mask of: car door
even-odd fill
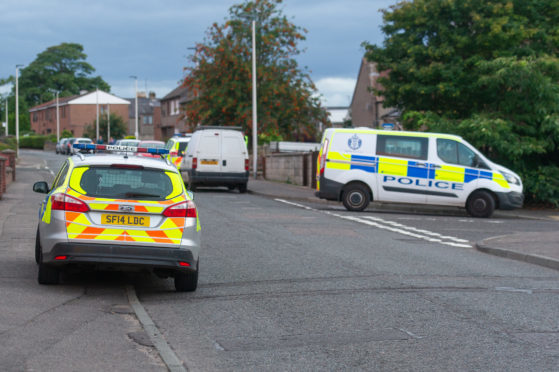
[[[428,154],[429,142],[427,137],[396,135],[383,135],[379,134],[377,137],[376,153],[378,157],[378,175],[377,179],[378,189],[378,196],[374,199],[382,201],[388,201],[414,203],[424,203],[427,201],[425,185],[428,179],[429,169],[427,160]]]
[[[436,138],[436,154],[431,165],[434,171],[430,173],[430,193],[427,198],[429,204],[459,205],[463,205],[468,195],[477,188],[478,180],[480,176],[480,165],[477,156],[475,152],[462,143],[454,139]]]

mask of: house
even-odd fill
[[[349,121],[350,119],[349,107],[325,107],[328,114],[328,117],[333,127],[343,127],[345,123]]]
[[[99,107],[99,116],[109,111],[123,118],[128,118],[128,101],[106,92],[100,90],[91,92],[83,92],[83,94],[67,97],[59,98],[58,102],[60,133],[64,130],[70,131],[75,137],[79,137],[83,136],[85,130],[88,125],[94,125],[97,118],[97,107]],[[51,101],[29,108],[31,128],[35,133],[42,134],[57,134],[57,128],[56,111],[57,105],[56,99]]]
[[[383,107],[384,97],[375,94],[371,89],[382,89],[382,87],[378,82],[378,78],[388,76],[388,71],[378,72],[376,68],[376,63],[370,62],[363,58],[360,67],[357,81],[350,106],[352,125],[355,127],[363,127],[382,128],[382,124],[387,123],[394,123],[396,128],[401,128],[400,123],[400,113],[397,109],[389,107]]]
[[[145,97],[145,93],[139,92],[137,97],[138,101],[138,126],[139,138],[144,140],[153,139],[160,140],[162,139],[160,130],[155,130],[161,127],[161,108],[160,101],[156,98],[155,93],[150,92],[149,97]],[[129,135],[135,135],[135,114],[135,99],[130,97],[129,101],[128,126],[127,130]]]
[[[156,125],[156,132],[159,128],[159,133],[155,136],[165,140],[171,137],[176,133],[185,133],[190,131],[187,125],[186,118],[182,107],[186,103],[189,98],[187,88],[181,85],[162,98],[160,102],[161,108],[161,123],[158,129]]]

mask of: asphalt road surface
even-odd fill
[[[131,286],[164,341],[186,369],[207,371],[222,370],[467,370],[550,371],[559,369],[559,272],[530,264],[487,255],[473,249],[471,244],[478,239],[520,231],[556,231],[558,222],[512,219],[475,220],[463,217],[375,213],[351,213],[338,208],[269,198],[218,189],[201,189],[195,195],[202,226],[203,250],[200,257],[200,285],[195,293],[175,293],[172,282],[143,274],[93,273],[64,275],[60,286],[38,286],[33,253],[37,203],[42,197],[23,188],[11,189],[8,199],[0,202],[0,211],[11,214],[3,226],[0,244],[0,289],[3,294],[0,309],[0,370],[166,370],[165,365],[129,303],[125,288]],[[56,172],[64,157],[36,151],[22,151],[26,166],[18,175],[25,182],[52,178],[48,169]]]

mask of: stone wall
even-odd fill
[[[316,159],[317,153],[306,152],[308,153],[275,153],[264,155],[263,171],[265,179],[276,181],[289,183],[304,186],[314,187],[315,182],[316,164]]]

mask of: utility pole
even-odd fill
[[[57,144],[60,140],[60,130],[59,105],[59,93],[60,92],[56,91],[56,113],[57,131]]]
[[[16,135],[16,157],[19,157],[19,99],[18,94],[19,96],[18,87],[18,83],[19,67],[21,67],[24,65],[19,64],[17,65],[16,66],[16,74],[15,79],[16,83],[15,92],[16,97],[15,98],[15,105],[16,103],[15,111],[16,119],[15,117]]]
[[[94,143],[98,143],[97,142],[99,139],[99,100],[98,93],[99,91],[97,87],[96,92],[96,139]]]
[[[137,76],[132,75],[128,77],[135,79],[135,138],[138,139],[139,139],[138,125],[138,80]]]
[[[108,104],[107,107],[107,144],[110,144],[110,109],[110,104]]]
[[[254,177],[256,180],[257,174],[257,108],[256,67],[256,42],[255,38],[256,32],[256,22],[254,19],[252,22],[252,129],[253,151],[253,167]]]
[[[9,128],[8,119],[9,118],[8,111],[8,98],[6,98],[5,107],[6,126],[5,130],[5,134],[7,137],[9,133],[8,126]]]

